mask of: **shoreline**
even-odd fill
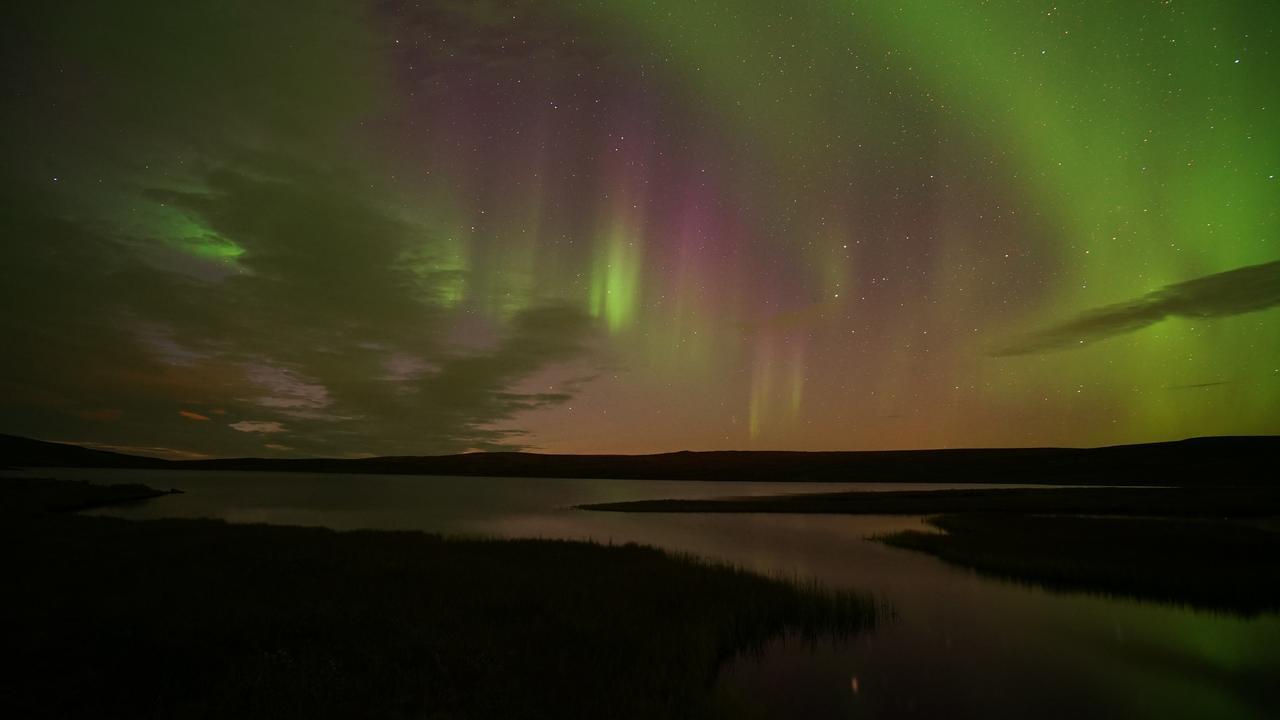
[[[1209,488],[1195,487],[1078,487],[865,491],[693,499],[666,499],[584,504],[575,507],[582,510],[602,512],[848,514],[886,514],[927,515],[943,513],[1043,513],[1085,515],[1151,515],[1165,517],[1262,517],[1280,514],[1280,489],[1254,486]]]
[[[578,509],[597,512],[868,515],[899,514],[922,516],[940,532],[905,531],[874,539],[892,547],[930,554],[944,561],[992,577],[1060,591],[1122,596],[1249,616],[1280,609],[1280,491],[1265,486],[1205,488],[1069,488],[858,492],[683,500],[652,500],[584,505]]]
[[[446,538],[426,533],[241,524],[210,520],[128,520],[6,504],[0,542],[23,549],[11,558],[8,577],[13,590],[0,601],[0,629],[23,664],[0,680],[0,705],[20,716],[166,716],[303,717],[398,716],[535,717],[719,717],[728,703],[714,680],[722,664],[779,636],[845,637],[874,626],[880,607],[868,596],[758,575],[743,569],[633,544],[609,546],[577,541]],[[81,484],[47,480],[78,496]]]

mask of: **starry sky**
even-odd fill
[[[3,10],[3,284],[0,431],[170,457],[410,454],[502,449],[625,453],[694,449],[835,449],[1118,444],[1204,435],[1280,433],[1280,7],[1269,1],[825,0],[482,0],[396,1],[125,0],[23,4]]]

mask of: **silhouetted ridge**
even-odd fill
[[[164,460],[93,449],[71,444],[50,442],[9,435],[0,435],[0,466],[33,467],[89,467],[112,468],[148,468],[171,467],[170,463]]]
[[[478,453],[438,456],[398,456],[355,459],[276,459],[254,458],[166,461],[0,435],[0,463],[11,466],[154,467],[177,469],[489,476],[691,480],[851,482],[947,482],[1160,485],[1199,484],[1265,484],[1280,446],[1280,436],[1209,437],[1169,442],[1084,449],[1070,448],[953,449],[942,450],[809,452],[789,451],[685,451],[648,455],[565,455],[513,452]]]

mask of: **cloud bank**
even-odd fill
[[[1017,337],[994,350],[991,354],[1000,357],[1034,354],[1081,346],[1145,328],[1170,317],[1201,318],[1225,317],[1263,310],[1280,305],[1280,261],[1235,269],[1167,286],[1131,301],[1089,310],[1067,321]]]

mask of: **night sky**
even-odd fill
[[[3,334],[0,340],[0,431],[168,456],[417,454],[505,448],[563,452],[648,452],[685,449],[832,449],[1115,444],[1202,435],[1280,433],[1280,6],[1273,2],[833,0],[651,0],[374,2],[250,0],[19,3],[3,11]]]

